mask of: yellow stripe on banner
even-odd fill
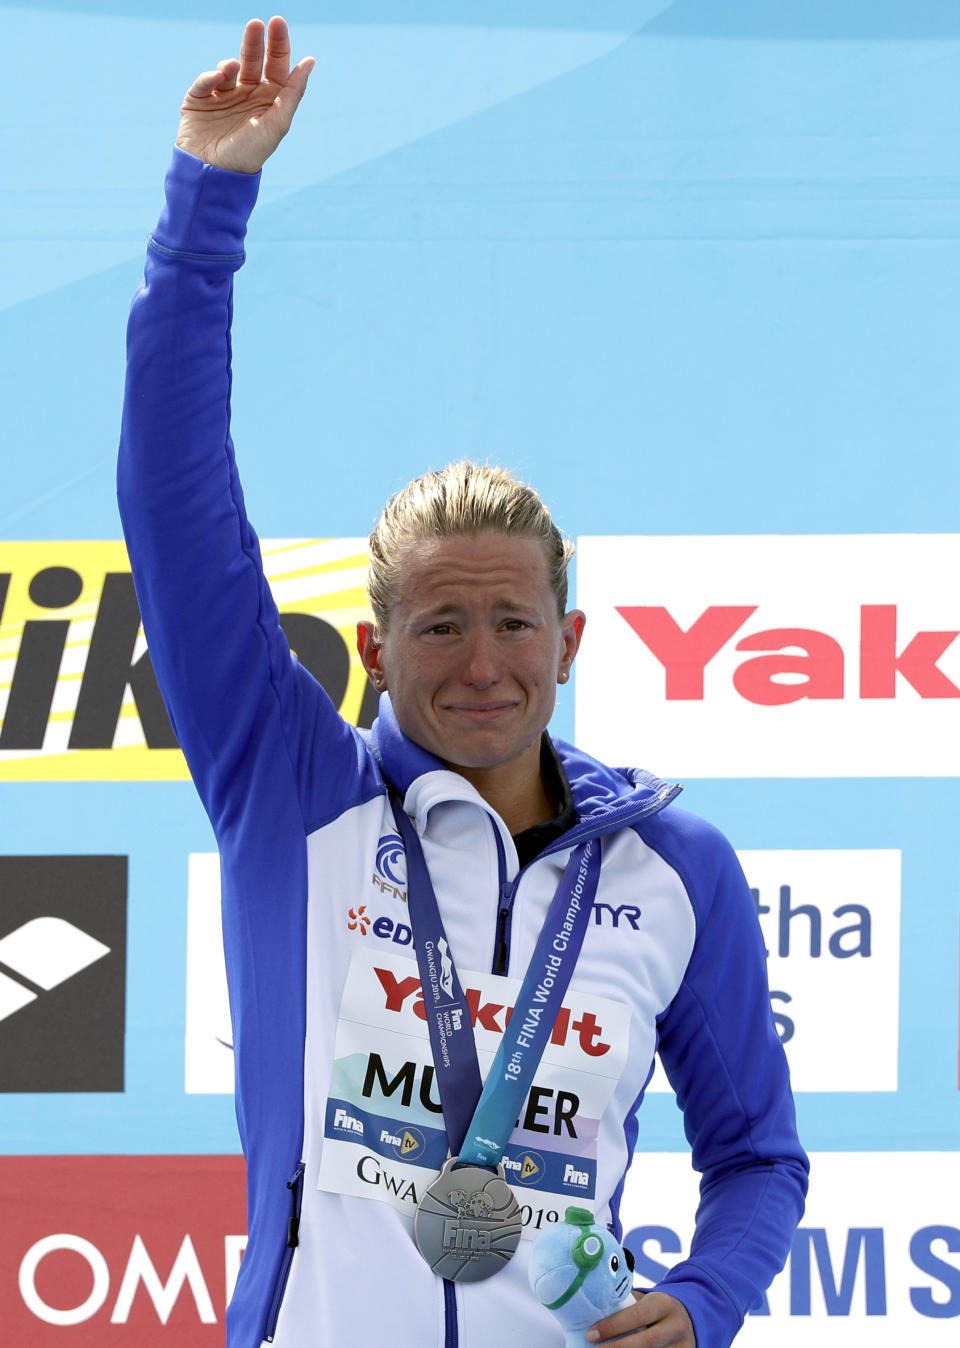
[[[180,750],[149,750],[144,746],[123,746],[107,750],[83,750],[57,754],[53,753],[18,759],[0,753],[0,781],[190,781],[190,773]]]

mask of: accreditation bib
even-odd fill
[[[448,1148],[417,964],[388,950],[356,949],[345,982],[336,1033],[335,1056],[323,1125],[324,1138],[318,1181],[318,1189],[385,1202],[412,1218],[422,1196],[448,1159]],[[627,1060],[630,1012],[624,1004],[570,986],[502,1157],[506,1178],[520,1203],[524,1237],[532,1238],[545,1223],[560,1220],[567,1204],[578,1200],[590,1206],[596,1195],[597,1129]],[[460,969],[460,976],[474,1033],[481,1074],[486,1079],[522,985],[518,979]]]

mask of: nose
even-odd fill
[[[464,654],[464,662],[461,673],[461,679],[466,685],[479,689],[485,689],[499,682],[501,676],[497,655],[492,637],[484,632],[477,632],[471,636]]]

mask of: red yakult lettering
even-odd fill
[[[937,662],[960,633],[956,631],[919,632],[897,656],[897,611],[895,605],[868,605],[861,608],[860,696],[866,699],[893,698],[896,693],[896,672],[900,673],[923,698],[960,698],[960,690],[937,666]]]
[[[556,1016],[550,1042],[558,1046],[566,1044],[571,1029],[578,1037],[582,1051],[592,1057],[601,1056],[609,1051],[611,1046],[602,1039],[603,1029],[592,1012],[584,1012],[579,1019],[571,1021],[571,1011],[566,1007],[561,1007]],[[426,1020],[426,1011],[423,1003],[420,979],[413,975],[399,980],[392,971],[374,966],[374,972],[384,992],[384,1009],[399,1013],[410,998],[415,998],[410,1009],[422,1020]],[[502,1035],[515,1009],[513,1006],[482,1000],[483,994],[479,989],[465,988],[464,995],[472,1024]]]
[[[735,649],[749,651],[772,651],[801,647],[807,653],[803,655],[768,655],[746,661],[738,667],[733,676],[734,685],[744,698],[760,705],[780,705],[803,699],[835,699],[843,697],[844,659],[842,647],[834,639],[819,631],[800,628],[780,628],[756,633],[738,642]],[[774,677],[786,673],[803,675],[804,682],[788,683],[779,681]]]
[[[802,700],[839,700],[844,697],[845,653],[837,639],[815,628],[779,627],[753,632],[737,641],[735,650],[767,653],[744,661],[733,671],[733,686],[746,701],[765,706],[781,705]],[[862,699],[894,699],[898,692],[897,673],[924,699],[960,698],[960,689],[937,664],[959,634],[959,630],[917,631],[898,653],[897,605],[863,605],[860,609],[859,694]],[[757,610],[756,606],[710,606],[684,631],[665,607],[617,606],[617,610],[664,668],[666,699],[703,701],[705,669]]]
[[[663,666],[666,674],[666,699],[671,700],[701,700],[704,695],[704,671],[706,666],[756,610],[756,606],[724,607],[708,607],[687,631],[682,630],[665,607],[621,607],[616,608]]]

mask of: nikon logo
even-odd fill
[[[0,780],[186,778],[188,774],[154,674],[124,546],[120,542],[10,543],[0,547]],[[354,542],[307,542],[264,544],[264,558],[287,638],[301,663],[318,679],[348,721],[369,726],[375,714],[375,700],[344,637],[367,609],[362,586],[366,563]]]

